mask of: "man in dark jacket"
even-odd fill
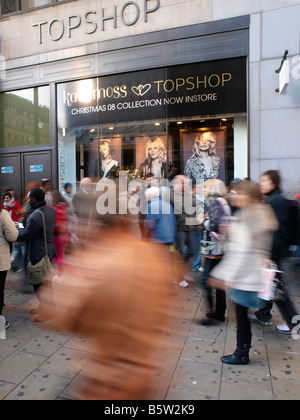
[[[190,258],[192,258],[197,250],[196,239],[194,231],[195,226],[196,204],[196,200],[193,195],[192,182],[185,175],[177,175],[174,179],[173,184],[173,188],[170,192],[170,201],[173,206],[176,219],[176,224],[177,228],[176,232],[175,247],[177,251],[176,255],[178,264],[176,265],[179,269],[176,275],[178,283],[180,287],[186,287],[189,285],[184,279],[190,279],[188,262]],[[187,253],[184,251],[187,247]]]
[[[270,170],[261,175],[260,184],[261,191],[264,196],[264,201],[272,207],[279,223],[279,228],[274,234],[270,260],[276,263],[279,270],[284,272],[285,264],[285,260],[289,255],[288,220],[289,209],[288,200],[282,194],[280,188],[280,176],[278,171],[274,170]],[[280,298],[276,302],[281,313],[287,324],[277,326],[277,332],[289,334],[291,333],[295,325],[293,321],[298,315],[289,296],[288,290],[283,277],[278,273],[277,278],[279,277],[281,282],[280,289]],[[257,322],[268,326],[272,325],[272,316],[271,311],[273,306],[273,302],[265,302],[265,306],[258,311],[253,315],[249,315],[249,319],[253,322]]]
[[[46,254],[44,228],[42,215],[37,211],[37,209],[43,213],[46,227],[46,235],[47,251],[50,261],[56,256],[55,248],[53,240],[53,235],[54,231],[56,214],[54,208],[46,205],[45,198],[45,194],[43,190],[39,188],[33,188],[28,195],[28,203],[33,211],[27,220],[25,229],[19,229],[19,234],[18,239],[28,242],[28,256],[33,265],[37,264]],[[36,293],[41,285],[33,285],[35,291]]]

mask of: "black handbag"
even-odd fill
[[[27,276],[28,282],[32,285],[41,285],[48,281],[51,281],[55,274],[48,255],[47,244],[46,229],[44,215],[40,210],[36,210],[42,215],[44,231],[45,246],[45,250],[46,254],[37,264],[33,265],[30,260],[30,244],[29,247],[29,251],[27,269]]]

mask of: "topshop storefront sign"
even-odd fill
[[[232,59],[147,70],[123,74],[107,76],[73,82],[59,84],[57,89],[58,101],[58,119],[59,127],[65,128],[98,124],[170,118],[179,118],[187,116],[212,115],[243,113],[247,112],[246,87],[246,58],[236,58]]]
[[[115,30],[121,25],[128,26],[132,26],[142,19],[146,24],[149,19],[149,15],[157,11],[160,7],[160,0],[146,0],[140,1],[127,1],[122,6],[112,5],[106,8],[102,8],[98,10],[90,10],[86,11],[81,14],[72,14],[63,19],[59,18],[55,18],[50,21],[44,21],[33,24],[32,26],[37,29],[37,34],[40,44],[43,44],[46,38],[43,33],[46,27],[47,29],[47,37],[53,41],[58,41],[65,37],[71,38],[73,31],[83,28],[84,34],[90,35],[100,31],[112,30],[112,26]]]

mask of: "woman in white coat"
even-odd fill
[[[210,281],[217,287],[223,287],[230,290],[230,297],[236,304],[237,328],[237,347],[233,355],[221,357],[222,363],[233,364],[246,364],[250,363],[249,354],[252,339],[251,324],[248,318],[248,308],[259,308],[258,293],[264,289],[263,267],[270,256],[273,234],[277,227],[277,221],[272,208],[261,202],[261,196],[258,184],[251,181],[245,180],[239,184],[235,201],[235,206],[240,208],[230,226],[230,232],[227,252],[218,266],[211,272]]]
[[[4,301],[4,291],[7,274],[8,271],[11,267],[11,262],[9,242],[13,242],[17,240],[18,236],[18,231],[15,226],[15,225],[10,216],[8,211],[4,209],[0,209],[0,317],[2,313]],[[6,321],[6,329],[9,325]]]

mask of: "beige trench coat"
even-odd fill
[[[236,214],[236,220],[232,222],[229,238],[228,248],[221,262],[214,269],[211,273],[211,277],[224,282],[232,288],[245,291],[256,292],[263,290],[264,286],[263,271],[265,260],[270,258],[273,235],[278,226],[276,217],[271,207],[265,204],[255,203],[247,208],[240,210]]]
[[[10,269],[11,265],[10,250],[8,241],[13,242],[17,240],[18,235],[18,231],[15,226],[15,225],[7,211],[3,209],[0,213],[0,271],[6,271]]]

